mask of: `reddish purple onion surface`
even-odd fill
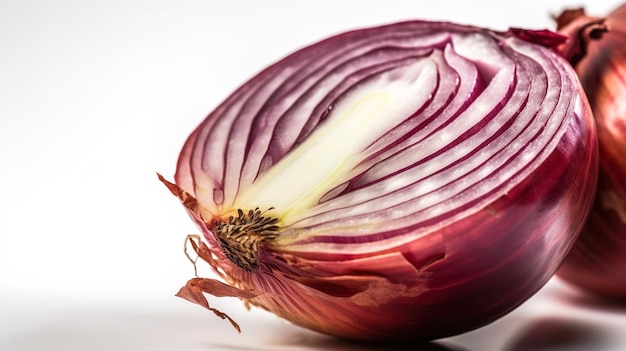
[[[178,295],[212,310],[223,318],[228,316],[211,308],[202,292],[219,296],[237,296],[248,303],[270,311],[298,325],[325,333],[353,339],[433,339],[460,333],[487,324],[515,308],[542,287],[554,273],[575,241],[593,199],[597,172],[597,149],[592,117],[577,78],[569,63],[552,49],[538,44],[557,45],[564,38],[550,32],[514,30],[504,33],[448,23],[412,21],[343,33],[302,49],[260,72],[217,107],[191,135],[181,151],[174,184],[161,179],[179,197],[203,234],[204,241],[192,240],[193,248],[227,284],[208,278],[193,278]]]
[[[575,67],[579,75],[590,102],[597,126],[600,158],[600,165],[597,195],[588,222],[585,226],[580,238],[559,273],[563,279],[590,292],[607,297],[626,299],[626,4],[614,10],[605,18],[600,19],[586,16],[582,10],[565,12],[561,17],[561,31],[581,39],[584,56]],[[599,23],[605,26],[608,32],[598,29]]]

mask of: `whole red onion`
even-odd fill
[[[208,278],[192,278],[178,295],[210,309],[225,319],[229,317],[209,306],[203,292],[218,296],[235,296],[274,313],[298,325],[329,334],[356,339],[434,339],[475,329],[511,311],[542,287],[554,273],[575,241],[591,206],[597,175],[597,146],[591,113],[574,71],[566,60],[549,47],[561,43],[564,37],[550,32],[515,30],[504,33],[448,23],[412,21],[342,33],[298,51],[259,73],[225,100],[189,137],[180,155],[174,184],[160,178],[182,202],[204,236],[190,241],[197,252],[227,284]]]
[[[582,59],[575,66],[590,102],[597,126],[600,158],[600,165],[597,195],[588,221],[579,240],[559,272],[559,276],[565,280],[588,291],[604,296],[626,299],[626,4],[616,9],[603,19],[587,17],[582,10],[570,10],[561,15],[559,28],[562,32],[582,40]]]

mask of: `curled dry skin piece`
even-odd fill
[[[305,328],[353,339],[435,339],[483,326],[512,310],[537,291],[551,277],[577,237],[593,196],[597,166],[595,133],[589,109],[571,66],[550,47],[562,42],[563,36],[548,32],[515,30],[503,33],[449,23],[412,21],[343,33],[305,48],[260,72],[218,106],[190,136],[181,152],[174,183],[163,181],[182,202],[203,234],[205,243],[196,243],[197,253],[213,267],[218,276],[235,289],[227,292]],[[215,285],[193,278],[181,292],[184,297],[209,308],[201,292],[220,295]]]
[[[626,5],[622,5],[603,18],[595,18],[587,15],[581,9],[565,11],[558,22],[559,31],[574,38],[579,38],[586,55],[574,64],[590,102],[597,128],[600,157],[600,164],[597,194],[588,222],[574,248],[559,272],[559,276],[570,283],[600,296],[626,300],[626,43]],[[604,28],[598,27],[599,22]]]

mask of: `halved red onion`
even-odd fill
[[[434,339],[477,328],[509,312],[541,288],[554,273],[578,235],[593,198],[597,169],[597,150],[592,118],[577,78],[570,65],[552,49],[520,39],[556,44],[563,38],[553,33],[515,30],[503,33],[448,23],[412,21],[343,33],[302,49],[262,71],[226,99],[190,136],[180,155],[174,185],[160,178],[179,197],[204,235],[205,242],[192,241],[196,251],[228,285],[206,278],[192,278],[178,295],[211,309],[202,292],[219,296],[237,296],[301,326],[329,334],[356,339]]]
[[[561,31],[582,39],[583,52],[587,55],[575,66],[591,105],[597,126],[600,156],[600,169],[597,195],[588,221],[580,238],[559,273],[563,279],[586,290],[602,296],[625,299],[626,295],[626,4],[616,9],[603,19],[586,16],[583,10],[570,10],[561,15]],[[598,31],[597,23],[603,23],[609,30],[600,36]]]

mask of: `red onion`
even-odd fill
[[[230,96],[192,133],[181,152],[174,184],[161,179],[182,202],[203,234],[204,241],[191,239],[195,250],[227,284],[208,278],[194,278],[177,294],[229,318],[209,305],[202,292],[219,296],[235,296],[295,323],[320,332],[355,339],[434,339],[481,327],[512,310],[542,287],[557,269],[579,233],[593,198],[597,172],[597,148],[591,113],[572,66],[552,49],[535,43],[560,44],[564,37],[550,32],[513,30],[505,33],[447,23],[413,21],[346,32],[300,50],[259,73]]]
[[[560,30],[582,40],[583,53],[587,55],[575,66],[590,102],[596,122],[599,143],[600,165],[597,195],[588,222],[585,226],[580,238],[559,273],[564,280],[602,296],[626,298],[626,122],[626,4],[611,12],[604,20],[586,16],[582,10],[565,12],[560,17]],[[599,22],[608,28],[608,32],[600,35],[604,30],[598,27]]]

